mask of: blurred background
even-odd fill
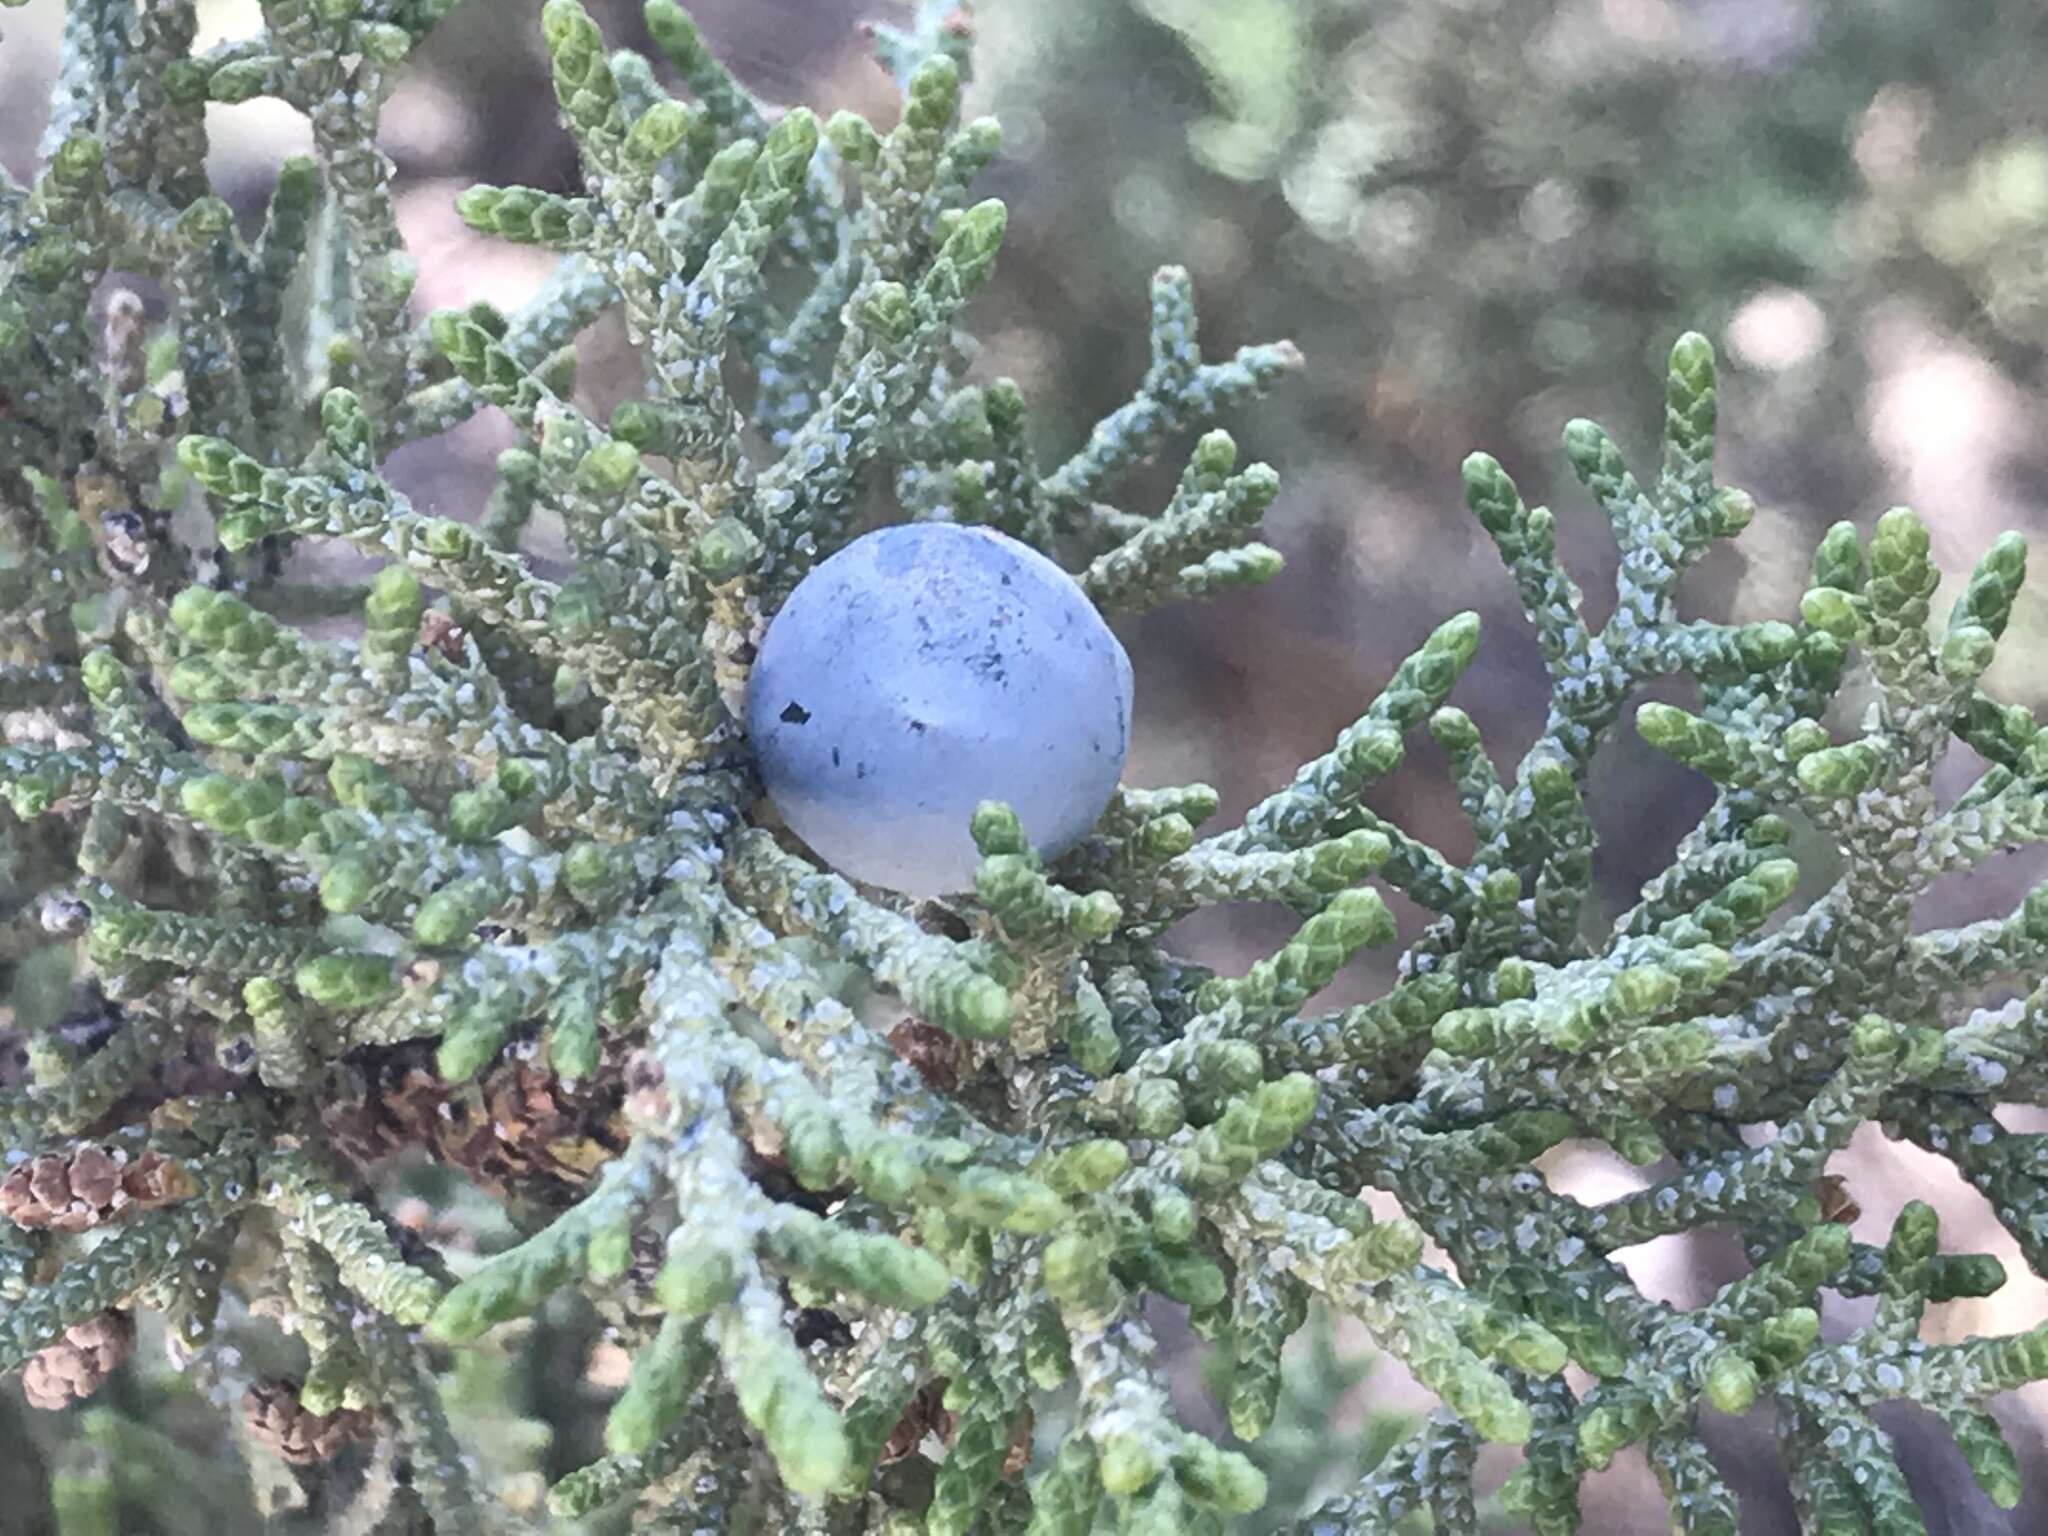
[[[1543,717],[1544,673],[1507,578],[1458,496],[1458,460],[1483,446],[1559,516],[1560,545],[1601,615],[1614,562],[1603,516],[1580,497],[1555,445],[1568,418],[1596,416],[1647,466],[1654,461],[1664,353],[1682,329],[1705,331],[1722,357],[1720,474],[1763,508],[1740,545],[1709,558],[1687,590],[1693,615],[1740,620],[1791,615],[1821,529],[1908,501],[1928,519],[1952,588],[1999,529],[2038,533],[2048,509],[2043,377],[2048,331],[2048,7],[2024,0],[983,0],[969,110],[1001,117],[1007,149],[984,186],[1011,204],[1010,232],[996,279],[974,307],[982,376],[1014,375],[1034,400],[1048,455],[1070,450],[1143,372],[1147,275],[1170,260],[1193,271],[1211,353],[1286,335],[1304,347],[1308,368],[1231,426],[1247,455],[1275,462],[1286,486],[1267,527],[1289,569],[1266,590],[1165,610],[1125,629],[1140,681],[1135,783],[1213,782],[1230,817],[1326,745],[1434,623],[1460,607],[1482,612],[1489,637],[1458,695],[1504,764],[1520,757]],[[533,12],[523,0],[468,0],[429,42],[385,115],[407,236],[422,265],[419,310],[480,298],[514,305],[536,286],[550,258],[475,236],[452,213],[453,194],[474,180],[573,189],[575,154],[555,119]],[[762,97],[892,117],[894,100],[859,23],[906,18],[875,0],[691,0],[715,48]],[[1301,1344],[1296,1414],[1264,1452],[1286,1497],[1334,1492],[1426,1398],[1340,1326]],[[1836,1164],[1861,1207],[1857,1236],[1880,1242],[1901,1203],[1925,1197],[1945,1213],[1945,1248],[1997,1252],[2016,1278],[1997,1297],[1935,1309],[1927,1336],[2013,1331],[2048,1317],[2048,1292],[1951,1169],[1866,1129]],[[1618,911],[1707,801],[1702,783],[1622,737],[1595,779],[1604,902]],[[1976,1494],[1946,1437],[1905,1412],[1890,1422],[1936,1534],[2048,1531],[2048,1495],[2001,1514]],[[0,164],[27,175],[54,71],[59,4],[30,0],[0,42]],[[253,216],[283,154],[310,146],[305,123],[276,101],[211,108],[216,188]],[[464,517],[481,510],[505,424],[484,417],[388,466],[424,509]],[[1741,1269],[1734,1245],[1710,1234],[1652,1244],[1625,1257],[1651,1295],[1692,1306]],[[1374,804],[1455,855],[1470,845],[1436,750],[1424,739]],[[1760,1416],[1712,1426],[1755,1533],[1793,1530]],[[1627,1457],[1587,1488],[1587,1531],[1629,1536],[1668,1528],[1646,1468]],[[1232,910],[1190,923],[1186,944],[1222,966],[1242,965],[1286,932],[1285,914]],[[1929,922],[2004,912],[2045,868],[2013,856],[1929,900]],[[2048,606],[2024,595],[1990,685],[2005,697],[2039,705]],[[1545,1165],[1554,1183],[1583,1199],[1606,1199],[1651,1177],[1596,1149],[1564,1148]],[[2048,1486],[2040,1386],[2003,1404],[2033,1488]],[[254,0],[200,0],[204,42],[256,28]],[[586,338],[586,388],[602,392],[623,337],[601,325]],[[1220,1428],[1190,1343],[1180,1386],[1190,1420]],[[591,0],[614,43],[643,43],[636,5]],[[1175,459],[1124,488],[1138,509],[1163,502]],[[1364,964],[1343,985],[1367,995],[1385,980]]]

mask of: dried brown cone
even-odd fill
[[[446,1083],[434,1071],[425,1048],[407,1047],[373,1054],[360,1062],[359,1092],[331,1104],[323,1119],[336,1145],[366,1169],[408,1146],[461,1170],[488,1192],[569,1195],[582,1188],[602,1165],[623,1149],[626,1137],[620,1111],[621,1087],[616,1074],[601,1072],[573,1087],[528,1060],[503,1060],[474,1082]]]
[[[136,1329],[129,1313],[108,1310],[67,1329],[62,1338],[30,1357],[22,1372],[23,1393],[31,1406],[46,1411],[59,1411],[73,1402],[90,1397],[133,1350]]]
[[[308,1466],[328,1461],[352,1444],[369,1436],[373,1428],[373,1417],[368,1411],[342,1408],[323,1415],[310,1414],[301,1406],[299,1383],[285,1377],[253,1383],[243,1395],[242,1410],[249,1437],[292,1466]]]
[[[436,1135],[435,1121],[452,1088],[436,1079],[421,1052],[404,1049],[393,1052],[366,1053],[355,1065],[359,1071],[351,1089],[328,1101],[323,1110],[323,1122],[335,1146],[366,1169],[410,1147],[432,1148]]]
[[[189,1198],[198,1188],[189,1174],[171,1158],[150,1149],[131,1156],[126,1149],[87,1143],[61,1152],[46,1153],[14,1168],[0,1182],[0,1215],[21,1227],[72,1233],[84,1231],[122,1216]]]

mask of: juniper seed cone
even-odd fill
[[[91,1396],[134,1349],[135,1327],[131,1314],[110,1309],[67,1329],[61,1339],[36,1353],[24,1367],[21,1380],[24,1397],[35,1408],[53,1412]]]
[[[621,1086],[616,1069],[572,1085],[523,1060],[507,1060],[471,1083],[449,1083],[434,1072],[430,1052],[417,1046],[359,1053],[349,1092],[322,1115],[329,1136],[350,1157],[367,1170],[406,1147],[418,1147],[437,1161],[462,1171],[481,1187],[499,1196],[514,1188],[565,1195],[584,1186],[595,1171],[625,1144],[620,1118]]]
[[[0,1182],[0,1214],[19,1227],[67,1233],[83,1232],[129,1213],[160,1207],[189,1197],[195,1188],[188,1174],[170,1157],[149,1148],[132,1157],[124,1148],[87,1144],[62,1152],[45,1153],[15,1167]]]
[[[327,1462],[351,1445],[370,1436],[375,1420],[368,1411],[344,1408],[325,1414],[310,1414],[300,1402],[300,1384],[286,1377],[255,1382],[245,1392],[242,1402],[243,1417],[250,1437],[284,1462],[301,1467]]]

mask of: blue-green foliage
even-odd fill
[[[1480,1441],[1525,1448],[1503,1501],[1542,1534],[1577,1530],[1579,1476],[1640,1445],[1687,1533],[1735,1533],[1736,1500],[1697,1435],[1699,1413],[1772,1405],[1808,1530],[1921,1529],[1873,1408],[1907,1400],[1943,1419],[1995,1501],[2018,1499],[2016,1464],[1985,1404],[2048,1370],[2048,1332],[1921,1346],[1924,1308],[2004,1284],[1995,1261],[1941,1252],[1933,1212],[1909,1205],[1883,1250],[1856,1244],[1815,1196],[1830,1154],[1871,1121],[1950,1159],[2048,1273],[2039,1137],[2002,1129],[1994,1105],[2042,1102],[2048,891],[2001,919],[1915,934],[1913,901],[1933,881],[2048,833],[2048,736],[1978,688],[2021,583],[2023,548],[2000,539],[1931,638],[1929,536],[1909,511],[1828,533],[1797,621],[1723,625],[1678,616],[1679,578],[1754,507],[1713,478],[1714,359],[1696,335],[1671,352],[1661,463],[1641,479],[1598,426],[1568,427],[1564,450],[1621,548],[1617,605],[1597,627],[1555,554],[1555,521],[1483,454],[1465,463],[1466,499],[1518,586],[1554,684],[1541,735],[1507,772],[1450,697],[1480,638],[1469,613],[1430,633],[1328,751],[1227,828],[1207,787],[1119,788],[1088,836],[1048,865],[1003,803],[975,810],[976,895],[913,905],[859,887],[800,848],[760,798],[739,701],[777,606],[872,514],[991,526],[1054,557],[1105,610],[1228,592],[1278,571],[1256,532],[1278,482],[1211,424],[1299,362],[1285,343],[1203,362],[1185,273],[1154,281],[1150,370],[1069,460],[1041,467],[1018,387],[968,381],[961,308],[995,262],[1005,215],[967,190],[999,143],[992,124],[957,121],[963,33],[946,5],[882,41],[905,94],[896,126],[764,111],[722,70],[672,0],[648,0],[646,26],[690,105],[565,0],[542,9],[557,101],[584,161],[579,193],[475,187],[457,205],[472,226],[563,255],[528,305],[413,317],[376,119],[396,66],[437,17],[432,0],[266,0],[262,35],[195,55],[190,3],[74,0],[48,155],[31,187],[0,183],[0,723],[0,936],[29,1069],[0,1093],[0,1362],[47,1404],[91,1392],[129,1313],[160,1314],[188,1375],[232,1387],[255,1373],[256,1313],[297,1338],[291,1401],[308,1424],[374,1411],[374,1445],[310,1480],[363,1530],[612,1529],[1074,1535],[1226,1531],[1273,1492],[1255,1463],[1176,1419],[1150,1321],[1168,1298],[1214,1343],[1230,1434],[1257,1443],[1286,1402],[1285,1347],[1313,1310],[1355,1319],[1442,1401],[1353,1488],[1292,1526],[1302,1536],[1478,1528],[1471,1474]],[[1634,728],[1718,787],[1711,808],[1628,912],[1594,932],[1589,770],[1645,683],[1688,677],[1697,707],[1642,704]],[[317,155],[288,163],[253,241],[205,191],[203,105],[264,93],[308,115]],[[67,1531],[99,1530],[194,1468],[127,1403],[91,1419],[48,1494]],[[580,1295],[616,1368],[601,1453],[551,1463],[514,1396]],[[382,456],[489,406],[518,428],[480,523],[423,514],[380,475]],[[1709,1224],[1741,1231],[1751,1271],[1691,1311],[1643,1297],[1615,1252]],[[1454,860],[1366,807],[1420,727],[1448,754],[1474,851]],[[1301,923],[1276,953],[1229,977],[1173,956],[1161,935],[1200,908],[1283,902]],[[613,308],[635,341],[646,388],[600,423],[574,403],[570,344]],[[1654,1170],[1644,1191],[1590,1207],[1551,1192],[1534,1161],[1578,1137]],[[1430,912],[1383,997],[1334,1011],[1313,1002],[1356,953],[1398,940],[1381,885]],[[380,561],[349,640],[304,627],[336,604],[307,561],[334,540]],[[461,1169],[477,1188],[399,1226],[383,1158],[399,1151]],[[1147,515],[1108,501],[1117,473],[1202,430],[1168,505]],[[1989,764],[1960,801],[1936,803],[1933,766],[1959,737]],[[1821,1290],[1878,1297],[1866,1327],[1823,1340]],[[1802,849],[1826,843],[1835,884],[1795,911]],[[160,280],[164,317],[98,289],[113,272]],[[573,557],[560,580],[523,550],[532,525],[560,531]],[[312,1497],[253,1450],[263,1509]],[[1832,711],[1849,675],[1870,706],[1854,721]],[[1366,1186],[1407,1213],[1375,1221]]]

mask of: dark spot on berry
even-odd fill
[[[869,774],[871,770],[870,765],[865,762],[861,762],[856,764],[856,774],[857,780],[864,780]]]
[[[913,732],[920,735],[924,734],[928,729],[927,723],[920,720],[911,720],[910,727]]]
[[[779,719],[785,723],[800,725],[807,722],[810,717],[810,713],[802,708],[796,701],[792,700],[780,714]]]
[[[841,750],[835,747],[831,751],[831,758],[832,766],[836,768],[841,766]]]
[[[994,683],[1001,683],[1005,680],[1004,653],[1000,646],[991,641],[987,649],[971,658],[968,664],[977,674]]]

